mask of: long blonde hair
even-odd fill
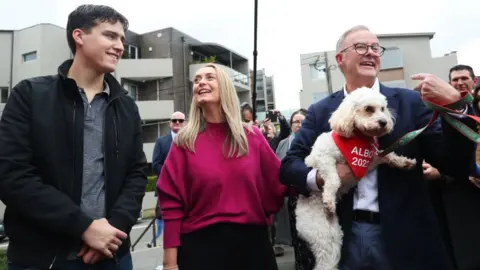
[[[251,132],[252,132],[252,128],[251,124],[242,123],[239,101],[235,88],[231,79],[222,67],[215,64],[206,64],[201,68],[210,67],[216,70],[219,91],[221,110],[228,124],[227,135],[224,145],[228,147],[228,157],[232,157],[236,155],[238,157],[248,154],[249,148],[245,128]],[[186,125],[175,138],[175,143],[180,147],[185,147],[195,153],[194,145],[199,132],[203,131],[206,126],[201,107],[197,104],[193,96],[191,104],[188,123]]]

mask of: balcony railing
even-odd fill
[[[244,74],[243,74],[232,69],[231,68],[232,74],[231,72],[231,77],[234,83],[238,83],[246,87],[250,87],[249,84],[249,80],[248,75]]]
[[[174,110],[174,104],[173,100],[153,100],[149,101],[138,101],[136,102],[139,109],[140,116],[142,120],[152,120],[165,119],[169,119]]]
[[[160,79],[173,76],[173,67],[171,58],[164,58],[160,59],[123,59],[119,61],[115,74],[118,79],[123,78],[139,81],[158,79]]]
[[[250,88],[248,75],[239,72],[227,66],[225,66],[221,64],[216,63],[217,65],[222,66],[229,75],[232,80],[234,84],[234,85],[239,86],[244,90],[249,90]],[[193,80],[193,78],[195,74],[198,69],[205,65],[206,64],[202,63],[200,64],[191,64],[190,67],[190,80],[194,81]]]

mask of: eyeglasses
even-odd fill
[[[171,122],[174,123],[182,123],[186,120],[182,119],[171,119]]]
[[[348,49],[353,47],[357,54],[362,55],[368,54],[367,53],[369,48],[370,48],[372,52],[380,56],[382,56],[386,49],[378,44],[370,45],[369,45],[362,43],[356,43],[342,50],[341,53],[345,52]]]
[[[301,124],[301,121],[299,120],[295,120],[297,121],[293,121],[292,124],[297,124],[297,125]]]

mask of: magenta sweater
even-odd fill
[[[226,123],[218,124],[208,123],[206,129],[198,134],[195,144],[195,153],[180,147],[173,143],[160,175],[157,185],[159,189],[159,200],[164,222],[164,248],[176,247],[180,246],[180,234],[192,232],[214,223],[228,222],[232,223],[270,225],[271,214],[277,213],[283,204],[283,199],[286,194],[286,187],[279,182],[279,172],[280,162],[269,146],[266,140],[255,126],[253,132],[246,131],[249,147],[249,154],[238,158],[227,158],[223,151],[227,127]]]

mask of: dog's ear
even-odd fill
[[[353,101],[346,98],[340,105],[335,112],[334,112],[329,120],[329,123],[332,130],[341,136],[346,137],[352,137],[354,130],[354,123],[355,105]]]

